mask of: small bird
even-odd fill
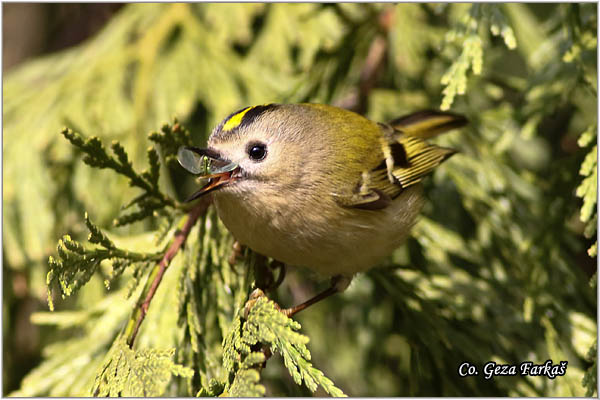
[[[178,153],[179,162],[187,170],[209,180],[205,186],[191,196],[189,201],[211,192],[219,217],[237,240],[256,252],[271,257],[288,265],[308,268],[332,279],[331,287],[304,303],[283,311],[289,316],[330,295],[345,290],[355,274],[376,266],[405,240],[423,204],[420,180],[456,151],[431,144],[425,140],[436,135],[467,124],[467,119],[461,115],[431,110],[422,111],[398,118],[388,123],[377,123],[351,111],[323,104],[268,104],[244,108],[228,116],[212,131],[207,148],[181,147]]]

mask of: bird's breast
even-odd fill
[[[243,198],[233,193],[224,191],[215,193],[215,204],[220,218],[236,239],[256,252],[276,259],[289,265],[306,267],[325,276],[344,275],[348,276],[372,268],[404,241],[422,206],[422,199],[419,185],[405,191],[389,206],[381,210],[346,209],[337,205],[333,199],[317,199],[311,204],[311,199],[297,199],[268,196],[268,203],[256,198]]]

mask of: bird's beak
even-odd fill
[[[178,160],[180,165],[190,172],[199,175],[199,178],[208,180],[208,182],[199,190],[184,201],[188,202],[192,201],[206,194],[224,186],[238,179],[240,170],[239,165],[223,157],[216,151],[209,148],[204,149],[193,147],[181,147],[178,152]]]

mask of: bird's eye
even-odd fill
[[[253,142],[255,143],[250,143],[247,148],[247,152],[250,158],[255,161],[260,161],[264,159],[267,153],[267,149],[265,144],[261,143]]]

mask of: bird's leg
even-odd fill
[[[338,275],[332,278],[330,287],[308,300],[300,304],[293,307],[281,310],[286,316],[291,317],[297,313],[318,302],[328,297],[337,293],[343,292],[349,285],[353,277]]]
[[[286,275],[286,269],[285,264],[279,261],[275,260],[274,259],[270,266],[272,270],[277,269],[279,270],[279,274],[276,281],[274,283],[270,289],[276,289],[280,286],[284,279]]]
[[[236,264],[237,261],[242,258],[244,251],[244,246],[242,245],[237,240],[233,243],[232,247],[232,251],[228,260],[229,264],[232,265]]]
[[[260,289],[265,292],[269,291],[273,286],[275,279],[272,271],[268,263],[268,259],[263,255],[259,253],[254,253],[254,260],[253,264],[255,284],[256,288]]]
[[[269,264],[266,257],[256,252],[256,261],[254,265],[255,279],[255,283],[256,287],[261,289],[266,292],[276,289],[281,285],[285,276],[286,269],[284,264],[280,261],[274,260]],[[280,270],[276,280],[274,274],[274,270]]]

